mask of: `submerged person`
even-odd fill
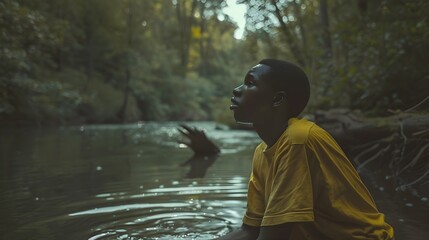
[[[385,222],[384,215],[379,212],[372,197],[353,166],[339,146],[329,134],[314,123],[304,119],[297,118],[307,104],[310,95],[309,84],[306,74],[294,64],[282,60],[264,59],[248,71],[243,84],[234,89],[230,107],[237,122],[251,123],[263,142],[257,146],[254,154],[251,174],[248,187],[247,208],[241,227],[218,239],[227,240],[248,240],[252,239],[263,240],[324,240],[328,239],[337,240],[368,239],[381,240],[393,239],[393,228]]]
[[[180,129],[179,127],[178,130],[188,141],[178,141],[183,144],[184,144],[191,149],[194,153],[192,157],[185,162],[180,165],[183,166],[189,165],[190,169],[186,176],[188,178],[200,178],[204,177],[208,168],[215,162],[218,157],[220,153],[220,149],[205,135],[204,131],[200,130],[195,127],[190,127],[182,124]]]

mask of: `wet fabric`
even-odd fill
[[[248,188],[248,207],[243,222],[248,225],[255,226],[269,226],[287,223],[295,223],[292,231],[291,240],[297,240],[304,239],[309,240],[340,239],[393,239],[393,228],[385,222],[384,215],[377,210],[373,199],[357,172],[344,153],[335,141],[327,132],[311,122],[304,119],[291,118],[288,123],[288,127],[274,145],[268,149],[266,143],[261,143],[255,150],[251,175]]]

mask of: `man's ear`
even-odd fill
[[[273,107],[277,107],[279,106],[286,101],[286,93],[284,91],[280,91],[278,92],[274,95],[273,102]]]

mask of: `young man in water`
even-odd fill
[[[248,187],[247,208],[242,227],[220,238],[224,240],[324,240],[328,239],[337,240],[368,239],[381,240],[393,239],[393,228],[384,221],[384,215],[378,212],[372,197],[352,165],[338,145],[328,133],[312,122],[296,118],[303,110],[309,99],[309,82],[304,72],[298,67],[286,61],[265,59],[248,71],[243,84],[234,89],[230,109],[234,111],[236,122],[251,123],[263,142],[255,150],[252,169]]]

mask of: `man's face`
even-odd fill
[[[269,84],[266,75],[270,70],[270,66],[259,64],[249,70],[244,79],[244,83],[233,90],[233,95],[231,99],[231,103],[230,109],[234,111],[234,117],[237,122],[248,123],[265,123],[270,116],[271,108],[272,110],[274,93]]]

